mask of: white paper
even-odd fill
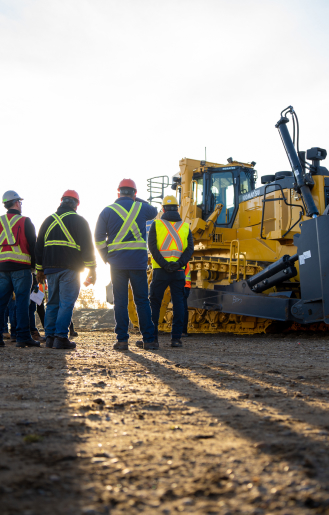
[[[310,258],[311,258],[311,252],[309,249],[307,252],[306,250],[303,254],[303,255],[305,259]]]
[[[35,302],[39,305],[41,305],[42,302],[44,297],[44,293],[41,291],[39,289],[37,293],[36,293],[33,291],[30,296],[30,299]]]
[[[305,264],[305,260],[304,255],[300,255],[299,257],[299,261],[300,265],[301,265]]]

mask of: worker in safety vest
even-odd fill
[[[158,333],[158,324],[161,305],[165,290],[169,285],[171,293],[171,298],[173,305],[173,321],[171,337],[171,347],[182,347],[181,336],[183,331],[184,317],[184,298],[185,276],[184,270],[193,253],[194,249],[193,237],[188,224],[183,222],[178,212],[178,204],[177,199],[173,196],[166,196],[163,200],[163,214],[161,218],[154,221],[150,229],[148,241],[149,249],[152,255],[153,277],[150,288],[150,299],[152,314],[152,318],[155,328],[155,336],[157,339]]]
[[[184,323],[183,328],[182,337],[187,337],[189,336],[188,331],[188,305],[187,300],[189,296],[191,288],[191,276],[190,265],[188,262],[185,269],[185,277],[184,298]]]
[[[140,330],[143,336],[143,344],[145,349],[150,350],[155,348],[154,339],[154,328],[151,318],[151,313],[148,296],[147,267],[148,260],[146,238],[146,222],[155,218],[157,214],[157,209],[146,202],[136,197],[137,189],[135,182],[130,179],[123,179],[118,186],[118,199],[101,212],[98,219],[95,232],[96,247],[99,251],[104,262],[111,264],[111,277],[113,286],[114,314],[116,323],[115,330],[117,337],[117,341],[114,345],[114,350],[128,350],[128,341],[129,337],[128,330],[129,323],[128,310],[128,285],[129,281],[132,288],[134,299],[138,314]]]
[[[91,232],[87,221],[75,212],[80,202],[78,193],[73,190],[68,190],[63,193],[60,205],[56,212],[45,219],[40,228],[35,249],[37,277],[38,283],[43,282],[47,277],[48,289],[48,298],[45,319],[46,347],[58,349],[74,349],[77,345],[68,339],[69,326],[71,322],[74,305],[78,297],[80,289],[80,274],[85,268],[89,268],[89,279],[91,284],[95,284],[96,278],[96,266],[95,255]]]
[[[34,226],[29,218],[21,215],[22,209],[22,198],[14,191],[11,190],[4,193],[2,201],[7,212],[5,215],[0,216],[0,332],[0,347],[4,347],[3,334],[3,326],[4,314],[8,304],[14,291],[16,298],[16,314],[17,318],[16,337],[16,347],[39,347],[41,343],[32,339],[29,326],[29,313],[30,293],[32,282],[32,277],[31,272],[35,265],[34,252],[36,237]]]

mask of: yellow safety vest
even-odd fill
[[[134,202],[131,207],[129,212],[118,203],[108,206],[112,210],[122,218],[123,223],[118,233],[111,243],[107,243],[106,240],[100,242],[96,242],[96,247],[100,250],[107,247],[109,253],[122,250],[147,250],[146,242],[143,238],[139,228],[136,222],[136,219],[142,207],[142,202]],[[122,241],[130,231],[134,238],[134,240]]]
[[[183,221],[173,222],[161,219],[155,220],[155,224],[157,241],[157,248],[166,261],[178,261],[184,251],[188,245],[189,225]],[[152,258],[152,268],[161,268],[159,264]]]

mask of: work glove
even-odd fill
[[[167,272],[172,273],[180,269],[181,267],[179,263],[177,262],[169,262],[165,269]]]

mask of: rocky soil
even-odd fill
[[[42,515],[151,514],[174,515],[179,513],[276,515],[329,514],[329,337],[288,335],[284,336],[249,337],[198,335],[184,340],[184,349],[171,349],[168,334],[160,338],[160,351],[143,351],[134,346],[137,336],[132,336],[130,350],[121,354],[112,350],[114,335],[108,332],[79,333],[76,352],[47,349],[19,349],[10,343],[0,351],[0,515]]]
[[[108,331],[113,329],[115,325],[113,309],[75,309],[73,315],[73,319],[75,330],[88,331]]]

